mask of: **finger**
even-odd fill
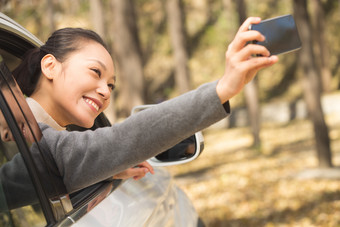
[[[262,18],[256,17],[248,17],[240,27],[238,31],[235,36],[234,40],[230,43],[228,47],[228,51],[234,52],[238,50],[243,47],[246,43],[247,42],[253,40],[259,40],[254,37],[254,39],[248,39],[246,40],[244,39],[248,37],[244,37],[242,34],[246,32],[249,32],[249,28],[251,24],[256,24],[260,23],[261,19]],[[258,36],[260,34],[259,32]]]
[[[244,78],[244,82],[243,80],[244,85],[250,82],[255,76],[260,69],[268,67],[276,63],[278,60],[277,56],[271,56],[269,57],[255,57],[241,63],[240,66],[244,72],[247,72]]]
[[[143,168],[134,168],[131,172],[132,175],[135,176],[140,175],[144,175],[150,171],[146,168],[142,167]]]
[[[134,180],[138,180],[142,178],[138,176],[134,176],[133,178]]]
[[[274,64],[278,61],[278,57],[274,55],[273,55],[269,57],[255,57],[251,58],[248,60],[241,63],[241,67],[244,67],[243,70],[246,71],[250,72],[254,74],[259,70],[266,67],[270,66]]]
[[[265,37],[259,32],[254,30],[250,30],[238,34],[236,35],[234,40],[233,41],[228,47],[228,52],[232,55],[234,54],[246,46],[247,46],[248,43],[254,42],[252,41],[257,41],[261,42],[265,40]]]
[[[256,24],[260,23],[261,19],[262,18],[256,17],[250,17],[246,19],[240,27],[237,33],[236,33],[233,43],[235,40],[235,47],[239,46],[243,47],[246,43],[247,42],[254,40],[258,40],[259,38],[260,37],[250,37],[244,35],[252,35],[254,36],[256,33],[256,36],[262,35],[259,32],[251,30],[249,30],[250,25],[252,24]],[[249,38],[247,39],[245,41],[245,38]]]
[[[257,24],[261,22],[261,18],[259,17],[248,17],[242,24],[239,29],[238,32],[248,31],[249,30],[249,26],[252,24]]]
[[[145,166],[149,171],[151,174],[154,174],[154,170],[152,166],[147,162],[145,162]]]
[[[115,175],[115,176],[112,177],[115,179],[128,179],[135,176],[143,175],[144,174],[145,176],[145,169],[144,171],[139,169],[140,168],[131,168],[127,169],[120,173]]]
[[[252,57],[254,56],[258,56],[259,55],[265,57],[269,57],[270,55],[270,53],[267,48],[261,45],[251,44],[249,44],[241,50],[238,55],[235,56],[237,62],[238,61],[242,61],[247,60]]]
[[[144,167],[148,169],[150,173],[154,174],[154,170],[152,166],[146,161],[143,162],[138,165],[140,167]]]
[[[146,161],[143,162],[138,164],[137,166],[140,167],[148,166],[150,164]]]
[[[134,181],[135,180],[138,180],[142,178],[146,175],[145,173],[141,173],[141,174],[133,176]]]
[[[134,180],[138,180],[144,177],[145,176],[134,176],[133,178]]]

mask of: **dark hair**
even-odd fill
[[[55,31],[48,39],[44,45],[39,48],[30,49],[30,50],[26,52],[20,65],[13,71],[13,75],[22,91],[25,95],[30,96],[34,91],[41,74],[41,67],[40,63],[42,58],[47,54],[52,54],[58,61],[63,62],[67,57],[67,55],[81,48],[81,41],[94,41],[100,44],[107,50],[108,50],[106,45],[100,36],[96,33],[94,31],[80,28],[64,28]]]

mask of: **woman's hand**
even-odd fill
[[[219,81],[216,88],[217,93],[222,103],[224,103],[240,92],[247,83],[253,79],[257,72],[261,69],[272,65],[278,61],[277,56],[271,56],[268,50],[264,46],[247,43],[255,40],[264,42],[265,38],[260,32],[248,29],[251,24],[257,24],[262,20],[257,17],[250,17],[241,25],[233,40],[228,47],[225,55],[226,59],[224,76]],[[257,57],[256,55],[262,55]]]
[[[142,178],[149,172],[154,175],[154,171],[152,166],[146,161],[145,161],[135,166],[137,167],[127,169],[113,176],[113,179],[127,179],[133,177],[133,179],[138,180]]]

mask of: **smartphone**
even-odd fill
[[[256,30],[258,31],[267,38],[262,42],[255,41],[251,42],[254,43],[265,46],[269,50],[271,55],[277,55],[290,52],[297,50],[301,48],[301,43],[295,21],[292,15],[285,15],[261,21],[259,24],[253,24],[249,26],[249,30]]]

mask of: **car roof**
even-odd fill
[[[21,58],[25,52],[29,49],[43,45],[43,43],[36,37],[23,27],[10,18],[4,14],[0,12],[0,48],[12,53],[18,57]]]

